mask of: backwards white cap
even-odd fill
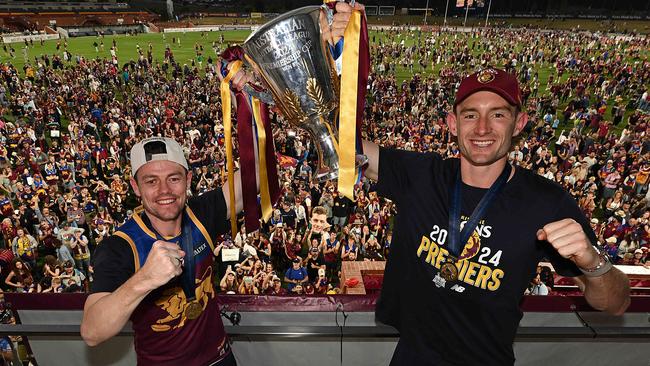
[[[150,161],[161,160],[171,161],[177,163],[187,169],[189,169],[185,156],[181,147],[174,139],[165,137],[152,137],[143,140],[134,145],[131,150],[130,155],[132,171],[132,175],[135,175],[138,169]]]

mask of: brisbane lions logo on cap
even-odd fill
[[[494,80],[497,72],[495,70],[491,69],[487,69],[480,71],[477,75],[477,81],[483,84],[486,84]]]

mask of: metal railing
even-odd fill
[[[315,326],[226,326],[226,332],[234,341],[243,340],[275,340],[300,338],[305,339],[323,339],[341,337],[349,339],[370,338],[399,338],[399,333],[393,328],[385,325],[367,326]],[[515,340],[528,341],[549,342],[563,340],[573,340],[619,342],[650,342],[650,327],[559,327],[525,326],[519,328]],[[8,325],[0,325],[0,335],[41,336],[80,336],[80,330],[78,325],[24,324]],[[118,335],[133,335],[133,330],[129,327],[125,327]]]

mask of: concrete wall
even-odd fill
[[[516,341],[514,347],[518,366],[528,366],[551,365],[592,366],[609,365],[650,366],[650,338],[636,340],[624,339],[615,342],[553,339]],[[277,366],[297,365],[328,366],[340,364],[340,345],[338,336],[331,339],[304,340],[300,339],[283,339],[267,341],[254,341],[238,340],[233,343],[234,352],[240,366],[254,365]],[[135,361],[131,336],[119,336],[95,348],[89,348],[76,336],[31,336],[29,341],[39,366],[77,365],[81,366],[134,365]],[[343,365],[356,366],[388,365],[397,341],[397,338],[356,338],[343,340]],[[242,325],[294,325],[335,326],[335,314],[330,312],[252,312],[242,314]],[[80,324],[81,311],[23,311],[18,312],[23,324]],[[585,320],[593,325],[619,327],[622,331],[627,327],[650,327],[648,313],[631,313],[619,318],[611,317],[598,313],[581,313]],[[524,327],[538,326],[553,327],[582,327],[580,320],[572,313],[526,313],[520,325]],[[370,312],[348,312],[347,327],[374,325],[374,314]]]

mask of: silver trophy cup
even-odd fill
[[[318,180],[323,181],[337,178],[339,165],[338,144],[338,134],[335,126],[338,115],[339,78],[327,43],[322,40],[319,20],[320,6],[308,6],[288,12],[267,23],[250,35],[242,46],[246,54],[246,59],[257,72],[270,92],[283,117],[293,125],[308,132],[318,151],[318,166],[315,176]]]

